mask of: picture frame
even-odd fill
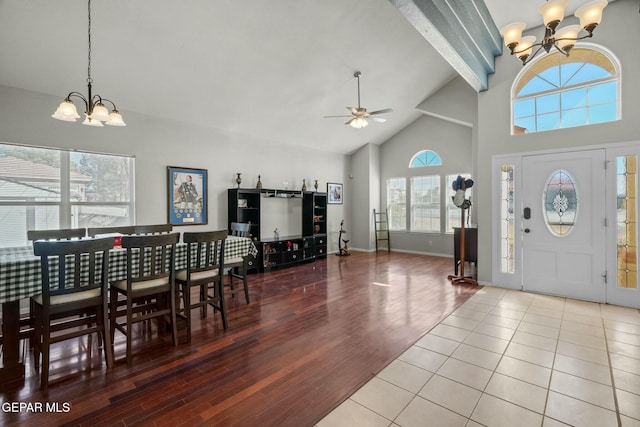
[[[168,222],[172,225],[203,225],[208,223],[208,178],[206,169],[189,168],[172,166],[167,166],[168,214]]]
[[[339,183],[327,183],[327,196],[328,194],[327,203],[330,204],[343,204],[343,184]]]
[[[248,200],[246,199],[238,199],[238,207],[241,208],[247,208],[248,206]]]

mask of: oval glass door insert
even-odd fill
[[[565,236],[570,233],[575,224],[578,208],[578,194],[575,181],[571,175],[565,170],[558,170],[551,175],[544,189],[543,196],[543,209],[547,226],[550,232],[555,235],[561,237]]]

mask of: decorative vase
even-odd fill
[[[318,180],[315,180],[314,187],[317,192],[318,186]]]
[[[240,187],[241,182],[242,184],[241,174],[242,173],[237,173],[237,177],[236,180],[235,180],[238,186],[239,189]]]
[[[261,177],[262,176],[258,175],[258,180],[256,185],[256,189],[262,189],[262,186]]]
[[[307,187],[306,184],[305,179],[303,179],[302,191],[307,191]]]

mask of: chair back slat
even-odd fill
[[[231,235],[241,237],[247,237],[249,234],[251,223],[244,223],[232,222],[230,232],[231,230]]]
[[[64,229],[42,230],[27,230],[27,237],[29,241],[44,240],[62,240],[79,239],[85,237],[86,233],[86,228],[77,228],[73,229]]]
[[[75,240],[64,240],[52,241],[38,240],[34,242],[34,255],[41,257],[41,276],[43,303],[48,306],[51,296],[68,294],[98,288],[105,288],[108,280],[108,271],[109,251],[113,246],[113,238],[105,238],[103,239]]]
[[[175,247],[180,237],[179,233],[169,233],[165,234],[122,236],[122,247],[127,250],[127,279],[129,284],[135,282],[173,276],[175,261]]]

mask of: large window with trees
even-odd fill
[[[132,157],[13,145],[0,143],[0,233],[4,236],[0,243],[1,247],[22,246],[27,244],[27,230],[125,225],[134,224],[134,198],[133,193],[134,161]]]
[[[456,207],[451,200],[453,193],[452,184],[460,174],[464,179],[471,178],[470,173],[450,174],[445,174],[441,157],[435,152],[431,150],[421,150],[413,155],[408,164],[407,177],[398,177],[388,178],[386,183],[387,207],[390,229],[394,231],[406,231],[422,233],[453,233],[453,227],[459,227],[461,218],[460,208]],[[472,198],[472,188],[465,193],[466,198]]]
[[[432,232],[440,232],[441,205],[440,200],[440,176],[436,175],[429,176],[411,177],[411,231]]]
[[[391,178],[387,180],[387,198],[388,206],[387,210],[388,214],[389,230],[406,230],[406,178]]]

